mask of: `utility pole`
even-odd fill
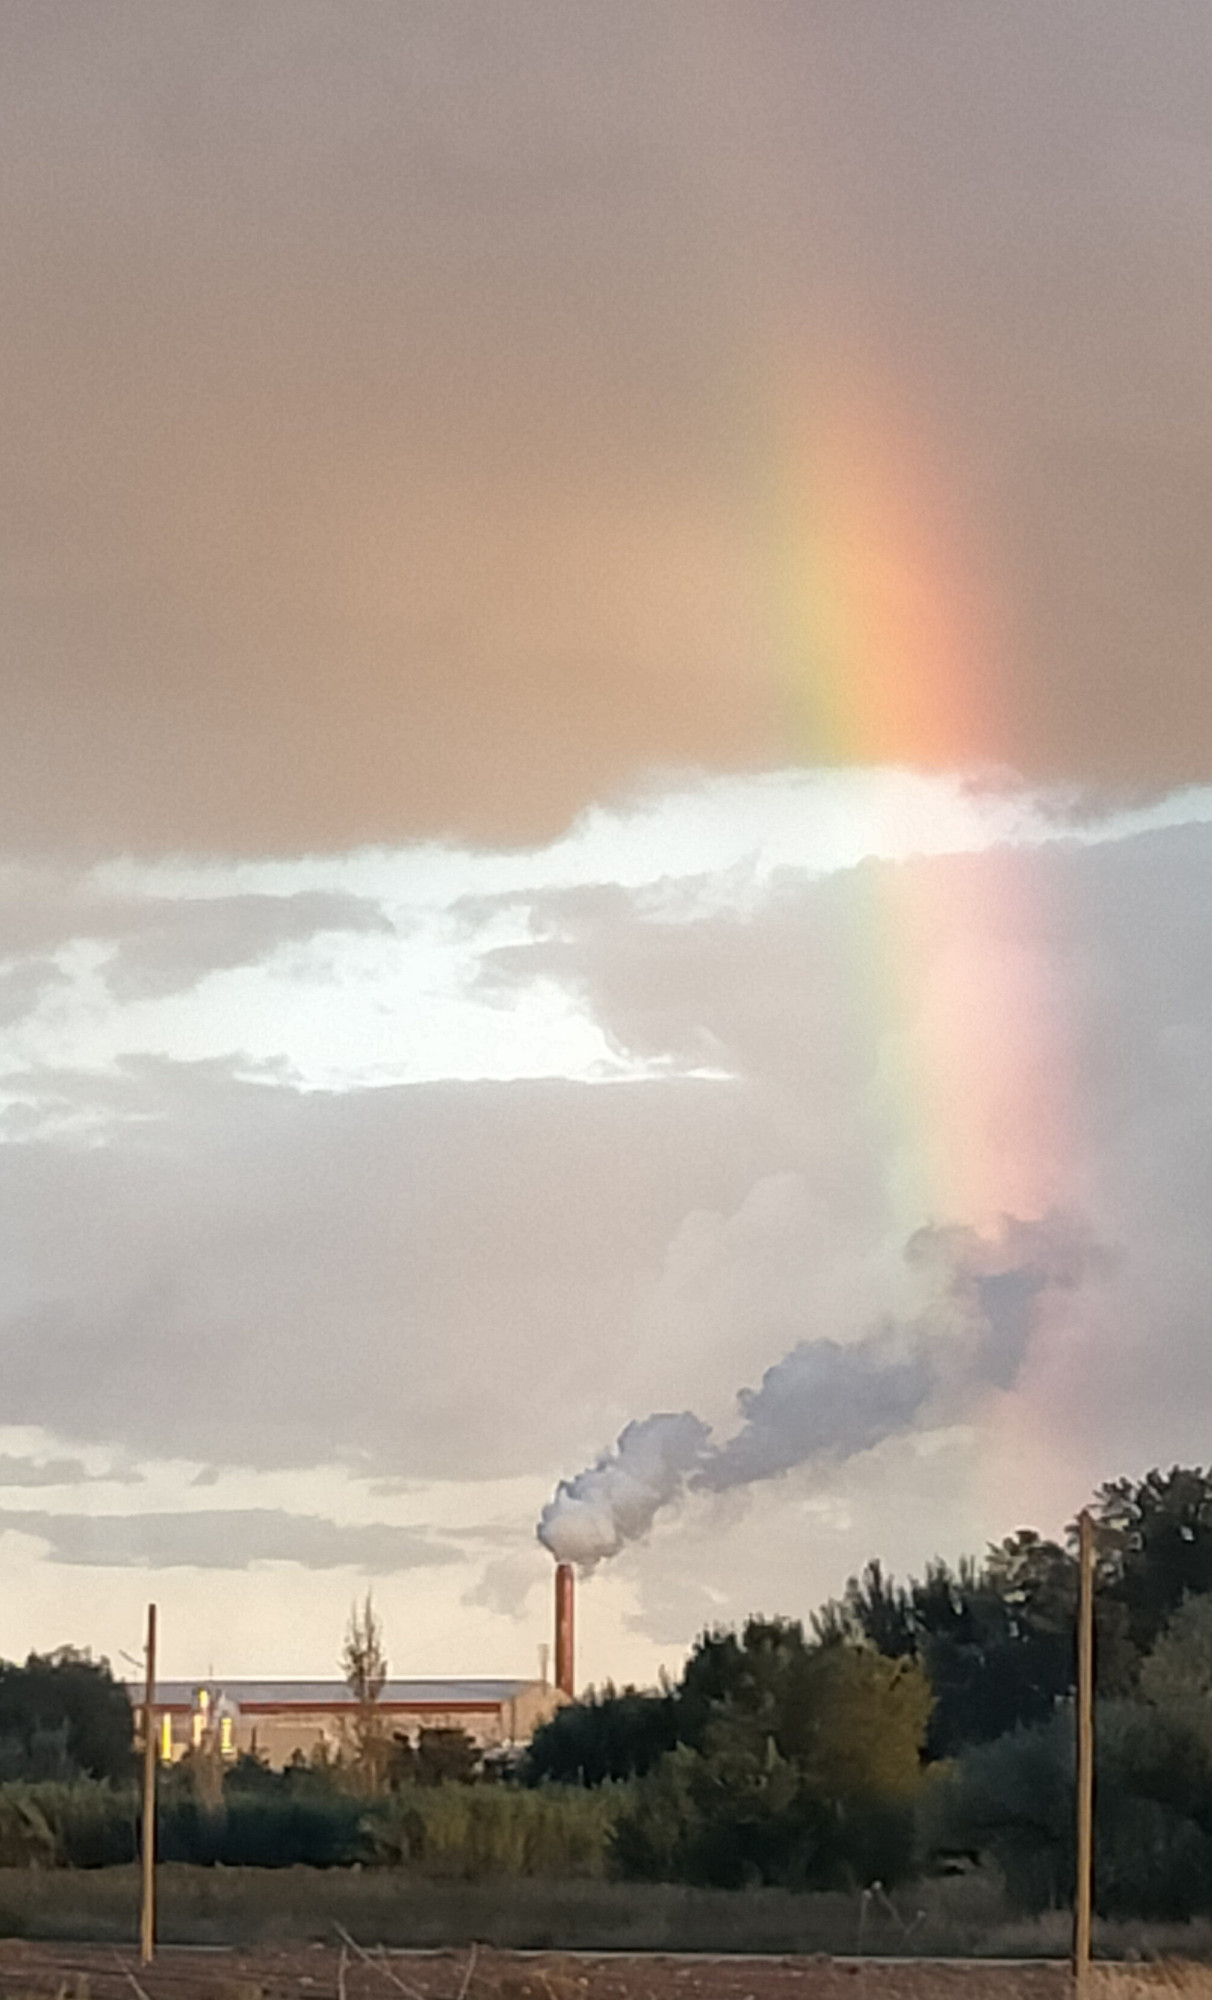
[[[149,1604],[147,1622],[145,1700],[144,1704],[143,1779],[141,1861],[140,1958],[143,1965],[150,1965],[154,1959],[155,1939],[155,1874],[157,1734],[156,1727],[156,1654],[157,1614],[155,1604]]]
[[[1073,1938],[1073,1977],[1077,2000],[1087,2000],[1090,1984],[1092,1905],[1094,1734],[1093,1694],[1094,1614],[1094,1528],[1089,1509],[1079,1515],[1079,1555],[1077,1621],[1076,1782],[1076,1877]]]

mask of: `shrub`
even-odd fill
[[[1095,1855],[1095,1900],[1102,1915],[1176,1920],[1212,1912],[1212,1756],[1206,1736],[1183,1712],[1124,1701],[1100,1705],[1097,1720]],[[966,1753],[943,1781],[930,1789],[922,1819],[927,1849],[986,1853],[1000,1866],[1012,1901],[1020,1910],[1036,1912],[1068,1902],[1074,1887],[1072,1715],[1059,1715],[1047,1724],[1017,1731]]]
[[[474,1880],[507,1876],[601,1878],[607,1871],[611,1831],[619,1808],[615,1787],[589,1792],[576,1787],[546,1787],[530,1790],[506,1786],[472,1786],[457,1783],[403,1787],[374,1805],[363,1820],[373,1853],[381,1860],[429,1877]]]

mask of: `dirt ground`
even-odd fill
[[[886,1962],[815,1958],[682,1958],[655,1954],[572,1957],[481,1950],[392,1955],[347,1944],[237,1950],[161,1949],[153,1968],[141,1968],[133,1952],[112,1947],[57,1945],[13,1941],[0,1943],[0,2000],[208,2000],[934,2000],[1060,2000],[1072,1991],[1068,1969],[1056,1963]],[[1204,1968],[1123,1968],[1097,1973],[1093,2000],[1132,2000],[1155,1993],[1212,1994],[1212,1975]]]

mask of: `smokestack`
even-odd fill
[[[559,1563],[555,1575],[555,1687],[570,1699],[575,1697],[574,1631],[574,1570],[570,1563]]]

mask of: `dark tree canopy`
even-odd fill
[[[114,1680],[108,1661],[94,1661],[87,1653],[65,1647],[49,1655],[30,1654],[24,1665],[0,1663],[0,1766],[6,1776],[88,1776],[118,1780],[128,1776],[132,1768],[133,1714],[126,1690]]]
[[[1120,1480],[1103,1485],[1094,1506],[1099,1532],[1101,1589],[1124,1608],[1127,1636],[1137,1655],[1146,1654],[1184,1598],[1212,1592],[1212,1469],[1174,1467],[1167,1473],[1154,1469],[1138,1482]]]
[[[898,1583],[876,1559],[813,1617],[811,1641],[795,1620],[752,1618],[741,1631],[708,1631],[695,1643],[678,1687],[655,1693],[610,1690],[565,1709],[536,1736],[530,1759],[531,1777],[592,1784],[646,1775],[677,1746],[704,1753],[713,1728],[719,1741],[720,1716],[767,1718],[785,1690],[789,1662],[834,1644],[921,1667],[932,1694],[925,1755],[941,1760],[1020,1728],[1045,1723],[1074,1690],[1077,1570],[1073,1530],[1066,1546],[1026,1528],[988,1549],[983,1561],[930,1562],[921,1578]],[[1103,1698],[1127,1697],[1137,1689],[1143,1661],[1176,1611],[1191,1596],[1212,1592],[1212,1472],[1178,1467],[1103,1486],[1093,1503],[1098,1532],[1097,1677]]]
[[[645,1775],[677,1740],[673,1697],[667,1693],[641,1693],[631,1687],[618,1691],[611,1687],[558,1710],[552,1720],[537,1731],[528,1755],[528,1769],[533,1780],[574,1783],[588,1786]]]
[[[693,1649],[679,1684],[654,1695],[610,1691],[564,1709],[536,1737],[529,1762],[529,1777],[589,1783],[626,1776],[636,1780],[614,1830],[614,1860],[625,1875],[739,1886],[753,1881],[822,1886],[848,1878],[892,1880],[909,1863],[913,1808],[930,1695],[924,1675],[914,1660],[888,1661],[873,1649],[807,1636],[797,1621],[751,1618],[740,1631],[705,1632]]]

